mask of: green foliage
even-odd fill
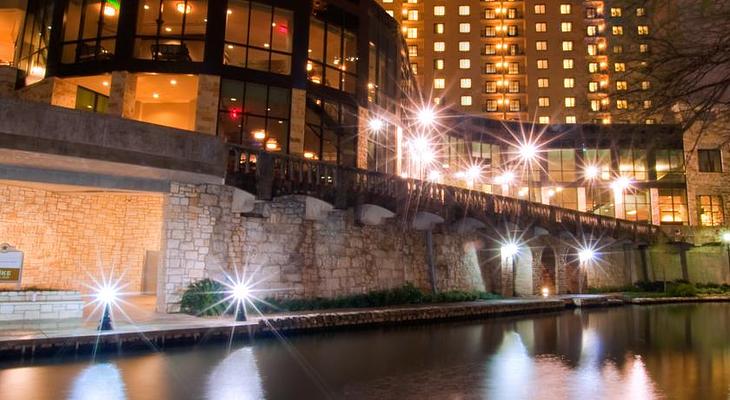
[[[205,279],[190,284],[186,289],[183,295],[181,303],[181,311],[188,314],[203,316],[215,316],[223,314],[228,306],[228,302],[223,300],[226,296],[224,295],[225,287],[215,280]]]
[[[693,284],[689,283],[679,282],[681,283],[674,283],[668,284],[667,289],[667,295],[671,297],[695,297],[697,294],[697,289]]]
[[[265,313],[343,308],[356,308],[379,307],[413,304],[472,301],[501,298],[500,296],[491,293],[475,291],[454,291],[440,292],[436,294],[425,293],[409,282],[401,287],[374,291],[362,294],[336,297],[332,298],[288,299],[266,299],[264,303],[256,306]]]

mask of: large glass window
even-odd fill
[[[71,63],[95,60],[107,60],[112,58],[114,53],[120,7],[119,0],[69,0],[66,12],[66,18],[64,26],[64,39],[62,58],[62,63]]]
[[[47,61],[47,48],[51,31],[50,31],[54,2],[49,0],[30,0],[22,34],[19,39],[20,44],[19,48],[18,67],[25,75],[25,84],[31,84],[44,78],[45,76]]]
[[[357,37],[355,33],[355,28],[345,24],[345,20],[325,20],[315,17],[311,17],[310,24],[309,49],[307,67],[309,80],[315,83],[322,84],[332,88],[352,93],[356,92],[357,66]],[[386,73],[387,68],[384,68],[382,74]],[[355,19],[349,17],[350,21]]]
[[[207,19],[207,0],[140,0],[138,13],[137,30],[137,37],[135,45],[135,54],[137,58],[179,62],[202,61],[204,52],[204,43]]]
[[[354,107],[323,99],[310,96],[307,100],[307,108],[305,122],[304,153],[312,156],[309,157],[329,162],[349,166],[355,166],[356,156],[357,115]]]
[[[591,187],[586,190],[586,199],[587,211],[590,213],[607,216],[615,217],[614,196],[612,191],[597,187]]]
[[[575,149],[557,149],[555,150],[548,150],[547,153],[548,168],[547,169],[550,180],[556,182],[574,182],[576,179],[576,172]]]
[[[224,54],[223,63],[246,68],[288,75],[291,71],[291,61],[293,34],[293,11],[259,3],[239,0],[230,0],[228,4]]]
[[[370,129],[368,133],[368,157],[367,168],[374,171],[393,174],[396,173],[397,155],[397,127],[386,121],[382,121],[382,126],[377,129]],[[370,118],[377,118],[376,115]]]
[[[577,197],[577,188],[558,188],[556,189],[552,189],[549,193],[551,196],[549,200],[551,205],[564,208],[570,209],[577,210],[578,206]]]
[[[687,222],[687,204],[686,191],[683,189],[658,189],[659,201],[660,224],[683,224]]]
[[[619,151],[619,170],[620,174],[638,181],[646,181],[648,178],[647,168],[646,153],[644,150],[634,149],[623,149]]]
[[[699,224],[702,226],[721,226],[724,222],[724,216],[722,196],[716,195],[699,195],[697,198],[699,217]]]
[[[583,166],[582,177],[587,180],[595,179],[606,180],[611,179],[611,153],[609,149],[585,149],[583,152]]]
[[[100,113],[105,113],[107,108],[108,98],[109,97],[102,94],[83,87],[79,86],[77,90],[75,108],[81,110],[90,111]]]
[[[648,223],[651,219],[649,190],[635,190],[630,192],[626,192],[623,197],[625,212],[625,219],[627,220]]]
[[[218,135],[226,138],[227,142],[265,148],[267,151],[288,152],[290,104],[290,89],[225,79],[221,83],[218,124]]]
[[[657,180],[661,180],[684,181],[684,151],[681,149],[670,149],[666,150],[656,150],[656,166]]]

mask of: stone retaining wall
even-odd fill
[[[234,274],[235,269],[244,270],[265,296],[294,298],[331,297],[394,287],[410,282],[424,289],[430,288],[427,266],[424,233],[408,229],[402,220],[389,220],[381,226],[364,226],[356,222],[354,210],[333,210],[319,220],[307,220],[306,199],[300,196],[277,198],[271,202],[257,202],[252,213],[241,214],[232,212],[232,188],[218,185],[187,185],[173,183],[165,205],[163,272],[158,287],[164,287],[164,295],[158,295],[158,309],[170,312],[177,311],[182,292],[190,282],[207,277],[224,280],[224,273]],[[483,245],[479,234],[433,234],[439,290],[487,290],[486,273],[477,256]]]
[[[45,320],[73,319],[82,317],[84,303],[78,291],[7,291],[5,292],[0,292],[0,321],[22,321]]]

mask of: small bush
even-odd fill
[[[673,283],[668,285],[667,291],[667,295],[671,297],[695,297],[697,294],[697,289],[693,284],[681,282],[682,283]]]
[[[660,281],[638,281],[635,285],[638,290],[644,292],[662,292],[664,289],[664,283]]]
[[[493,299],[501,297],[491,293],[476,291],[450,291],[433,294],[423,292],[411,283],[407,283],[401,287],[368,292],[368,293],[330,298],[290,299],[276,299],[268,298],[261,304],[256,306],[264,313],[342,308],[356,308],[381,307],[399,305],[469,301]]]
[[[224,300],[226,296],[224,295],[225,287],[215,280],[205,279],[190,284],[184,292],[181,302],[181,311],[187,314],[209,316],[215,316],[223,314],[229,306],[228,302]]]

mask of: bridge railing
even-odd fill
[[[547,224],[555,223],[588,232],[611,232],[615,235],[643,236],[648,237],[660,232],[657,226],[542,204],[525,200],[486,193],[462,188],[372,171],[342,166],[304,158],[267,152],[234,145],[230,145],[229,175],[226,180],[231,184],[253,192],[260,198],[269,199],[275,196],[291,194],[304,194],[311,195],[346,206],[355,196],[360,196],[389,200],[391,204],[398,204],[409,199],[417,199],[419,203],[439,207],[456,205],[478,212],[514,218],[524,218]]]

